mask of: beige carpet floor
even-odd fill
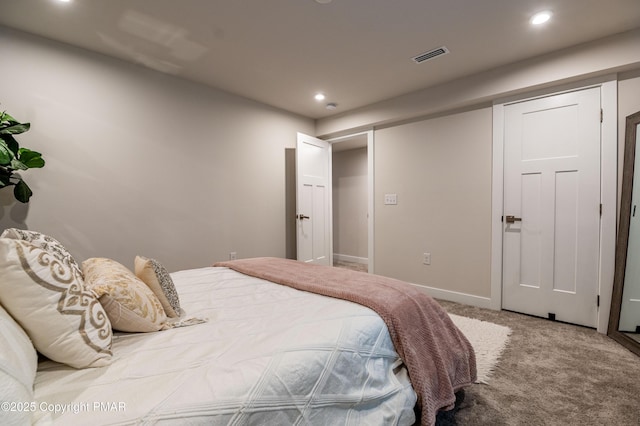
[[[640,358],[607,337],[591,329],[542,319],[505,311],[493,311],[445,301],[439,301],[447,311],[451,313],[492,322],[510,327],[512,331],[508,344],[487,384],[475,384],[466,389],[465,396],[453,417],[440,418],[439,425],[533,425],[537,426],[552,425],[607,425],[640,426]]]
[[[367,272],[368,268],[368,266],[369,265],[360,263],[343,261],[334,261],[334,265],[332,266],[363,272]]]
[[[450,313],[491,322],[509,327],[512,331],[507,345],[487,384],[475,384],[465,389],[464,399],[454,411],[439,417],[437,426],[501,426],[505,425],[548,426],[640,426],[640,358],[605,335],[588,328],[566,324],[506,311],[495,311],[439,300],[442,306]],[[338,266],[356,269],[354,264],[342,264]]]

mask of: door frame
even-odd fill
[[[369,130],[333,138],[327,140],[330,144],[334,144],[347,141],[352,138],[358,136],[366,135],[367,139],[367,177],[368,199],[368,206],[367,210],[368,216],[368,221],[367,225],[368,231],[367,249],[368,253],[368,273],[374,273],[374,205],[374,130]],[[333,243],[333,221],[331,227],[332,245]],[[333,204],[331,198],[331,215],[333,218]],[[332,178],[332,165],[331,163],[330,174]],[[333,246],[331,252],[333,257]]]
[[[602,211],[600,227],[600,259],[598,285],[599,303],[597,325],[597,331],[606,335],[609,318],[614,274],[617,214],[617,182],[618,178],[617,167],[617,126],[618,122],[617,103],[617,78],[614,74],[603,77],[515,96],[494,102],[493,109],[492,192],[491,245],[491,309],[501,310],[502,306],[503,242],[503,225],[502,221],[504,194],[504,107],[512,103],[521,102],[568,92],[597,87],[601,88],[601,105],[603,112],[601,128],[601,195]]]

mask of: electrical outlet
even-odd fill
[[[235,252],[230,252],[229,255],[229,260],[236,260],[237,258],[237,252],[233,251]]]
[[[431,265],[431,253],[423,253],[423,264],[426,265]]]

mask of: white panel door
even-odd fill
[[[597,309],[600,221],[600,88],[592,88],[509,105],[505,107],[504,150],[503,285],[503,308],[510,310],[592,327],[597,326]]]
[[[306,262],[331,265],[332,252],[331,231],[331,206],[330,202],[331,190],[330,172],[331,168],[331,145],[324,141],[298,132],[296,155],[297,245],[297,259]]]

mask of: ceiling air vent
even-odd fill
[[[446,47],[442,46],[442,47],[437,48],[424,53],[418,55],[412,58],[415,63],[419,64],[445,54],[449,53],[449,51]]]

